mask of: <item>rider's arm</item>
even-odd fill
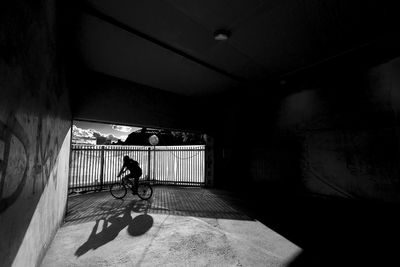
[[[122,173],[124,173],[126,170],[126,166],[122,166],[122,167],[117,177],[120,177]]]

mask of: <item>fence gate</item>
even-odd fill
[[[100,190],[117,181],[117,175],[123,163],[123,156],[127,155],[139,162],[143,172],[141,179],[146,179],[156,184],[166,184],[196,186],[201,186],[205,184],[205,145],[189,146],[158,146],[154,147],[146,146],[92,146],[78,145],[74,144],[71,148],[71,155],[69,185],[69,193],[79,191]]]

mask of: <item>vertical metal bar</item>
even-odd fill
[[[182,172],[181,181],[184,182],[186,181],[186,177],[185,162],[183,160],[185,154],[184,147],[182,147],[180,153],[181,170]],[[182,184],[184,184],[183,182]]]
[[[109,152],[105,150],[104,151],[104,155],[103,161],[104,161],[102,165],[102,154],[101,147],[99,147],[99,152],[98,150],[99,156],[99,180],[101,175],[102,170],[103,168],[103,181],[108,181],[107,176],[108,168],[109,168],[108,164],[109,158]]]
[[[113,177],[116,170],[120,164],[120,158],[122,158],[124,153],[124,148],[122,147],[118,147],[118,148],[117,152],[116,150],[113,158],[113,168],[111,174]]]
[[[193,181],[193,185],[196,185],[198,181],[197,174],[196,162],[197,162],[198,151],[194,150],[192,152],[191,165],[193,169],[193,175],[192,173],[193,177],[192,179]]]
[[[113,181],[114,183],[116,180],[116,178],[114,174],[116,166],[116,158],[118,157],[120,148],[119,146],[116,150],[110,151],[109,150],[110,155],[109,164],[109,179]]]
[[[101,156],[100,171],[100,190],[102,190],[103,186],[103,182],[104,176],[103,178],[104,172],[103,174],[104,170],[104,146],[102,146],[101,149],[101,153],[100,158]]]
[[[153,180],[156,180],[155,171],[156,156],[155,146],[153,146]]]
[[[79,173],[78,175],[79,167],[78,169],[79,165],[79,151],[77,150],[75,150],[74,155],[75,159],[74,164],[75,168],[74,175],[74,187],[76,188],[78,184],[78,179]],[[77,148],[77,146],[74,147]]]
[[[112,177],[111,173],[113,169],[114,156],[115,156],[116,151],[112,150],[108,150],[106,151],[107,155],[107,161],[106,159],[107,168],[107,181],[114,183],[114,177]]]
[[[201,181],[200,171],[201,169],[201,160],[202,150],[201,152],[200,148],[196,148],[198,149],[197,153],[197,157],[196,161],[198,166],[198,174],[196,176],[196,181],[198,185]]]
[[[159,179],[160,181],[157,171],[158,159],[157,157],[159,156],[157,151],[156,153],[156,148],[157,147],[153,146],[153,164],[152,162],[153,169],[152,171],[153,175],[153,179],[158,181]]]
[[[98,156],[98,152],[96,147],[93,147],[93,163],[94,161],[93,166],[93,178],[96,182],[96,184],[99,188],[99,177],[97,175],[97,169],[98,163],[97,165]]]
[[[201,180],[201,175],[202,161],[202,157],[201,157],[203,153],[202,152],[199,148],[198,155],[199,155],[197,159],[198,171],[197,178],[197,182],[200,183],[201,183],[202,179]]]
[[[109,176],[111,165],[112,153],[113,152],[109,150],[104,148],[103,155],[103,164],[100,165],[103,165],[103,181],[106,181],[107,183],[111,182],[109,180],[110,174]],[[102,153],[100,150],[100,154]],[[102,157],[99,158],[102,159]]]
[[[85,184],[86,177],[85,179],[86,173],[86,151],[87,150],[82,150],[82,165],[83,169],[82,174],[82,188],[84,188],[86,183]],[[84,149],[87,147],[85,145]]]
[[[115,160],[119,152],[119,150],[118,152],[119,147],[116,147],[115,150],[112,150],[108,151],[109,157],[108,161],[108,165],[109,169],[108,170],[108,174],[109,178],[108,179],[112,181],[112,183],[116,182],[116,177],[114,177],[113,173],[115,169]]]
[[[92,147],[92,172],[91,170],[92,176],[92,180],[95,186],[94,189],[99,190],[99,185],[97,177],[95,174],[96,168],[96,151],[95,147]]]
[[[202,162],[204,173],[200,176],[202,184],[205,184],[205,178],[207,165],[205,164],[207,163],[206,158],[206,153],[205,146],[203,146],[200,159]]]
[[[197,166],[198,157],[198,153],[200,153],[196,150],[193,150],[192,163],[192,164],[195,168],[193,172],[193,177],[194,185],[196,185],[198,181],[197,170],[196,166]]]
[[[181,163],[180,159],[181,155],[180,146],[177,150],[177,155],[178,171],[178,181],[181,182],[182,181],[181,176]],[[180,184],[182,183],[178,183]]]
[[[96,176],[97,166],[97,151],[96,147],[93,147],[93,180],[96,181],[96,188],[99,189],[99,179],[97,175]]]
[[[92,154],[92,178],[93,176],[92,180],[94,181],[96,187],[94,188],[99,189],[99,185],[98,181],[99,181],[96,175],[96,161],[97,157],[96,153],[96,149],[97,148],[93,147]]]
[[[194,169],[193,158],[195,154],[193,153],[196,151],[188,150],[188,168],[187,166],[189,173],[189,180],[191,183],[191,185],[194,185],[195,180],[194,173]]]
[[[148,147],[148,151],[147,158],[148,156],[147,163],[147,174],[150,180],[151,180],[152,177],[150,177],[150,170],[151,158],[151,154],[150,156],[151,152],[151,149],[152,148]]]
[[[184,162],[182,161],[183,155],[183,151],[181,146],[179,153],[180,170],[180,181],[183,182],[184,182],[184,164],[183,164]]]
[[[88,147],[87,154],[87,180],[88,190],[91,189],[92,189],[91,173],[90,171],[91,165],[90,161],[91,163],[91,147]]]
[[[165,171],[166,155],[166,151],[162,151],[162,153],[160,159],[160,175],[162,178],[162,180],[166,181]]]
[[[70,177],[69,186],[68,186],[69,188],[68,193],[71,193],[72,191],[72,190],[74,183],[74,172],[75,170],[74,165],[75,161],[74,158],[74,154],[73,145],[71,145],[71,150],[70,154],[71,152],[70,158],[71,156],[70,169],[71,167],[70,172]]]
[[[86,174],[85,183],[87,190],[90,190],[92,185],[91,183],[90,174],[90,149],[92,149],[88,146],[86,150],[86,163],[85,161],[86,169]]]
[[[205,161],[205,153],[204,146],[199,153],[198,161],[199,163],[199,178],[198,178],[200,183],[204,183],[205,179],[204,173],[203,176],[200,171],[203,167],[204,170],[206,168]]]
[[[86,175],[85,182],[87,190],[89,190],[91,186],[90,179],[90,147],[87,147],[86,154]]]
[[[80,171],[79,176],[79,186],[82,187],[83,181],[83,172],[84,174],[83,166],[84,162],[83,153],[83,146],[79,147],[81,148],[79,152],[80,156],[79,154],[80,160],[79,167]]]
[[[116,151],[115,151],[111,149],[107,149],[106,151],[105,149],[105,166],[107,166],[106,178],[107,182],[112,183],[114,183],[114,180],[112,174],[113,168],[114,158]]]
[[[83,159],[82,154],[83,152],[82,147],[84,146],[80,146],[79,155],[79,169],[78,182],[78,186],[81,187],[82,185],[82,181],[83,167],[82,169],[83,163]]]
[[[176,183],[178,180],[178,166],[177,155],[177,151],[176,147],[174,147],[173,152],[173,156],[174,172],[174,182]]]
[[[201,152],[200,152],[199,148],[195,148],[197,149],[193,152],[196,153],[194,157],[195,158],[194,161],[194,165],[196,165],[196,167],[198,166],[200,162],[199,160],[199,156]],[[197,186],[199,182],[199,177],[197,168],[196,169],[195,180]]]
[[[156,176],[158,180],[164,180],[162,176],[162,163],[163,151],[161,151],[159,150],[163,148],[157,147],[157,152],[156,157],[157,155],[156,168]]]
[[[86,151],[85,152],[86,155],[85,160],[85,169],[86,167],[85,176],[85,186],[86,190],[89,190],[90,189],[89,185],[90,187],[89,174],[89,170],[90,164],[89,166],[90,159],[89,152],[90,152],[89,148],[91,147],[87,147]]]
[[[95,164],[94,160],[95,156],[95,152],[94,147],[91,147],[91,152],[90,150],[91,156],[91,166],[90,170],[91,182],[93,185],[92,190],[98,190],[98,184],[96,180],[96,177],[94,175],[94,168]]]
[[[87,152],[86,148],[87,148],[85,145],[85,149],[83,150],[84,158],[83,156],[84,162],[83,164],[84,168],[84,173],[82,177],[83,179],[83,185],[86,190],[87,182]]]
[[[101,160],[101,154],[100,149],[97,148],[96,151],[96,163],[97,161],[96,168],[96,176],[98,180],[100,180],[100,176]]]
[[[74,157],[73,147],[71,143],[70,148],[70,174],[69,174],[70,176],[68,184],[68,193],[70,193],[72,191],[73,183],[74,176],[73,175],[74,167],[73,169]]]
[[[81,166],[82,170],[82,174],[80,176],[81,180],[80,184],[82,188],[81,189],[83,190],[85,183],[85,152],[84,148],[85,148],[84,146],[83,149],[81,151],[82,162]]]
[[[114,182],[114,177],[112,175],[114,159],[116,151],[108,150],[110,151],[107,151],[108,156],[107,163],[108,172],[107,173],[108,177],[107,179],[111,180],[113,184]]]
[[[193,185],[193,180],[192,180],[193,178],[192,173],[193,169],[192,171],[192,164],[191,166],[192,159],[191,157],[193,153],[193,151],[189,150],[187,150],[186,153],[185,162],[186,160],[186,167],[188,174],[188,180],[190,183],[190,185]]]
[[[116,150],[111,150],[107,153],[109,153],[108,166],[109,169],[108,170],[109,179],[113,182],[115,181],[115,176],[114,178],[113,172],[115,168],[115,159],[117,155],[117,153],[119,153],[117,149],[119,149],[120,148],[116,148]]]
[[[171,150],[170,150],[168,155],[169,159],[169,169],[168,178],[171,182],[173,179],[173,174],[174,166],[173,157],[173,153],[172,155],[173,151]]]
[[[192,179],[194,179],[193,172],[193,167],[192,169],[193,163],[192,165],[193,155],[194,155],[192,150],[187,150],[187,167],[186,167],[188,171],[189,178],[188,179],[190,183],[190,185],[193,185],[194,180]]]
[[[176,154],[177,156],[176,147],[174,147],[173,150],[173,162],[174,170],[173,174],[174,178],[174,183],[176,183],[178,179],[178,166],[177,159]]]
[[[203,180],[201,181],[204,185],[206,181],[205,182],[206,170],[207,166],[206,161],[206,150],[205,146],[203,146],[201,160],[202,160],[203,168],[203,173],[201,179]]]
[[[194,167],[193,160],[195,154],[193,153],[196,152],[191,149],[193,149],[192,145],[191,147],[187,148],[187,151],[185,160],[187,163],[187,167],[186,167],[189,173],[189,179],[190,185],[194,185],[195,180],[194,171],[195,171],[193,167]]]
[[[180,160],[182,164],[182,182],[186,182],[187,180],[187,176],[186,161],[184,160],[186,155],[185,147],[183,147],[181,151],[181,155],[180,158],[181,158]]]
[[[153,174],[154,178],[158,181],[162,180],[159,175],[159,163],[160,151],[158,151],[158,147],[154,146],[153,147],[154,158],[153,167]]]
[[[89,155],[89,147],[87,147],[87,150],[85,152],[86,156],[85,157],[85,169],[86,167],[85,174],[85,185],[86,189],[90,189],[88,188],[89,184],[89,177],[88,179],[89,171],[89,158],[90,160]]]
[[[115,173],[115,170],[121,165],[120,162],[120,158],[123,158],[123,148],[121,147],[119,147],[114,156],[113,161],[113,173]],[[126,174],[122,175],[125,176],[125,175]]]
[[[82,167],[82,150],[80,150],[82,149],[78,150],[78,171],[77,182],[77,186],[81,187],[81,177],[82,177],[81,173],[83,172]],[[82,146],[78,147],[81,148],[82,148]]]

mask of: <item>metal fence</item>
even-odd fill
[[[99,190],[107,187],[118,180],[117,175],[122,165],[123,156],[127,155],[140,163],[143,173],[140,179],[147,179],[153,183],[195,186],[201,186],[205,184],[205,146],[201,145],[193,146],[158,146],[154,147],[144,146],[91,146],[79,145],[73,144],[71,150],[71,155],[69,185],[69,193],[78,191]]]

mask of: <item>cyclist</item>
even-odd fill
[[[132,159],[128,156],[127,155],[123,157],[123,165],[117,177],[119,177],[128,170],[129,170],[129,174],[122,178],[126,181],[133,178],[134,180],[134,193],[138,194],[137,193],[138,183],[139,178],[142,174],[142,171],[140,167],[138,162]]]

